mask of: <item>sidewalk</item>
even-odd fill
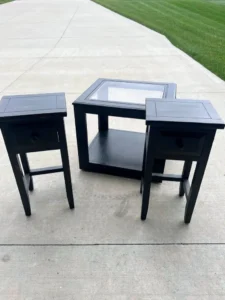
[[[120,16],[88,0],[19,0],[0,6],[0,95],[66,91],[68,115],[66,124],[71,170],[76,206],[74,212],[68,209],[63,178],[61,173],[34,177],[35,190],[31,197],[32,216],[27,219],[24,214],[19,195],[3,142],[0,135],[0,198],[1,202],[0,217],[0,300],[42,300],[47,299],[78,300],[150,300],[169,299],[208,300],[225,299],[225,218],[225,165],[223,161],[225,150],[225,135],[221,130],[217,134],[191,224],[187,226],[183,222],[185,200],[178,197],[178,183],[165,182],[154,186],[148,218],[144,223],[140,221],[141,200],[138,181],[79,171],[72,101],[99,77],[151,81],[175,82],[178,86],[178,97],[210,100],[225,121],[225,83],[171,44],[165,37],[138,24]],[[60,164],[59,152],[29,154],[32,167],[40,167]],[[144,131],[145,127],[142,121],[110,118],[110,127]],[[97,131],[97,118],[89,115],[90,141]],[[167,172],[180,173],[182,165],[176,162],[167,162]]]

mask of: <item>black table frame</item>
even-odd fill
[[[33,191],[34,187],[33,180],[33,176],[55,173],[59,172],[63,172],[64,176],[66,190],[69,206],[72,210],[74,207],[74,202],[68,152],[64,120],[67,115],[65,93],[51,93],[49,94],[26,95],[4,96],[0,102],[0,127],[13,171],[20,195],[26,216],[30,216],[31,214],[29,191]],[[60,150],[62,162],[62,166],[58,166],[36,169],[30,169],[27,153],[43,151],[49,151],[51,150]]]
[[[165,85],[165,88],[163,98],[176,98],[176,84],[170,83],[142,82],[138,81],[103,79],[98,79],[95,83],[88,88],[78,99],[73,102],[75,118],[75,122],[77,141],[79,164],[80,169],[87,171],[138,179],[141,179],[142,167],[142,162],[144,147],[145,133],[140,133],[118,130],[109,129],[108,117],[110,116],[145,120],[145,105],[119,102],[94,100],[87,99],[91,94],[95,92],[104,81],[134,83],[161,85]],[[121,156],[112,145],[114,144],[120,145],[120,151],[124,140],[133,145],[132,153],[130,157],[126,157],[127,161],[132,161],[135,155],[139,157],[138,165],[133,162],[134,166],[128,167],[121,162]],[[89,146],[88,145],[88,134],[86,114],[94,114],[98,115],[98,133]],[[163,173],[165,164],[165,160],[157,160],[155,163],[155,171]],[[118,161],[108,162],[110,159],[109,151],[114,151],[114,157],[118,154]],[[129,155],[124,146],[121,152],[125,153]],[[137,140],[137,143],[131,142]]]
[[[157,101],[159,106],[163,104],[160,101],[147,99],[146,110],[147,140],[145,152],[146,154],[143,173],[144,174],[143,185],[142,205],[141,214],[141,219],[145,220],[147,216],[150,198],[151,183],[154,178],[165,181],[179,182],[179,197],[186,196],[186,204],[184,218],[186,224],[190,223],[205,171],[217,129],[224,129],[224,123],[220,118],[215,110],[209,101],[199,100],[192,100],[164,101],[165,105],[161,109],[157,107]],[[171,160],[178,160],[184,162],[182,175],[165,174],[155,173],[153,169],[153,163],[156,158]],[[189,180],[192,164],[195,160],[196,165],[191,184]],[[188,108],[187,104],[192,106],[192,110]],[[172,108],[170,107],[175,103]]]

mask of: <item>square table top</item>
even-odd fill
[[[168,126],[168,125],[176,127],[187,125],[192,125],[204,127],[209,127],[216,129],[224,129],[224,123],[222,119],[221,119],[213,106],[210,101],[206,100],[173,99],[162,100],[153,99],[146,99],[146,125],[163,125]]]
[[[124,80],[106,79],[99,79],[89,87],[73,104],[77,104],[80,103],[92,105],[117,106],[119,107],[124,105],[133,106],[140,106],[145,108],[145,98],[166,98],[170,92],[170,98],[175,98],[176,94],[176,84],[168,83],[147,82],[135,81]]]
[[[23,118],[27,116],[54,116],[58,115],[65,116],[67,115],[65,95],[64,93],[50,93],[48,94],[43,94],[23,95],[3,96],[0,102],[0,122],[10,121],[8,119],[15,119]]]

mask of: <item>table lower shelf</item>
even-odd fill
[[[89,161],[87,165],[84,170],[86,171],[95,172],[118,176],[130,178],[140,179],[142,174],[142,167],[143,155],[145,139],[145,133],[140,133],[127,131],[108,129],[110,130],[99,132],[96,136],[91,143],[89,147]],[[156,159],[153,168],[153,172],[163,174],[165,165],[165,160],[160,159]],[[162,182],[157,178],[152,180],[155,183]]]
[[[144,133],[140,133],[110,129],[106,131],[99,132],[93,140],[89,148],[89,163],[90,167],[93,171],[106,173],[119,176],[123,176],[133,178],[140,178],[141,176],[142,165],[145,135]]]

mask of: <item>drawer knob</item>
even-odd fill
[[[181,138],[176,138],[176,144],[178,147],[178,148],[182,150],[184,147],[183,139]]]
[[[33,132],[31,135],[31,141],[34,143],[38,141],[40,137],[38,133],[37,132]]]

